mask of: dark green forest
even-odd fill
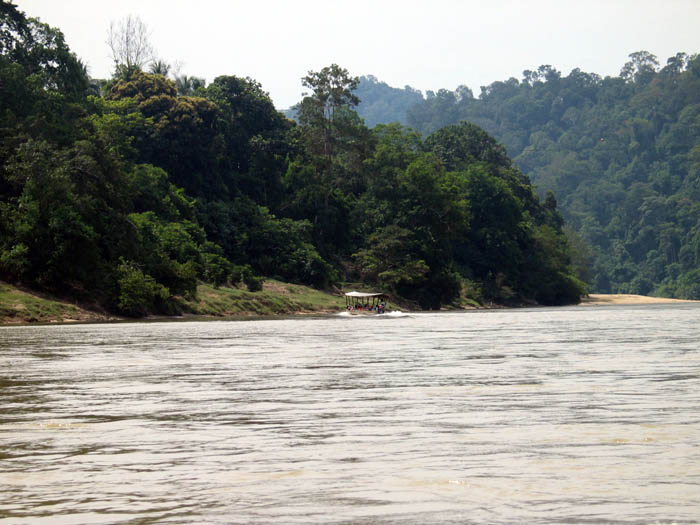
[[[279,113],[260,84],[247,76],[221,75],[208,84],[199,78],[167,78],[168,65],[156,60],[147,66],[136,57],[115,58],[114,77],[100,81],[89,78],[85,65],[70,51],[60,31],[24,14],[9,2],[0,2],[0,279],[130,316],[178,313],[178,297],[194,297],[199,282],[259,288],[266,277],[328,289],[348,281],[386,291],[428,310],[470,301],[506,304],[565,304],[577,302],[586,289],[577,276],[586,272],[576,262],[552,193],[540,201],[528,179],[508,158],[505,148],[477,125],[451,122],[422,135],[400,124],[367,126],[355,110],[359,100],[358,79],[334,64],[301,79],[309,93],[295,108],[297,123]]]
[[[402,114],[390,111],[394,104],[389,100],[358,108],[361,116],[366,108],[377,122],[401,121],[427,136],[443,127],[465,121],[481,127],[503,144],[516,166],[530,177],[540,196],[552,191],[568,227],[578,266],[590,270],[579,277],[589,282],[589,291],[603,293],[634,293],[700,300],[700,56],[681,53],[669,58],[663,68],[655,55],[642,51],[631,54],[617,77],[604,77],[575,69],[565,76],[548,64],[533,71],[524,71],[521,79],[512,78],[483,87],[477,99],[467,87],[428,93],[426,97]],[[374,93],[374,98],[396,96],[398,108],[405,95],[401,90],[389,91],[376,80],[366,79],[363,89]],[[379,116],[377,108],[385,108]]]

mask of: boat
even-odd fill
[[[360,315],[381,314],[385,313],[386,309],[386,294],[379,292],[362,292],[352,291],[345,293],[346,303],[346,310],[352,314]]]

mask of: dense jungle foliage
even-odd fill
[[[590,282],[590,292],[646,294],[700,300],[700,56],[677,53],[661,68],[655,55],[643,51],[631,54],[618,77],[603,77],[575,69],[565,76],[548,64],[533,71],[525,71],[521,80],[514,78],[482,87],[478,99],[465,87],[432,93],[401,115],[387,111],[378,117],[376,108],[394,108],[390,99],[367,108],[379,122],[402,121],[425,135],[464,120],[479,126],[502,142],[516,165],[528,175],[542,194],[552,190],[575,240],[577,258],[591,259],[591,273],[581,277]],[[361,87],[379,97],[396,97],[399,102],[405,97],[368,78]]]
[[[298,125],[277,111],[260,85],[252,79],[223,75],[207,85],[200,79],[167,78],[167,66],[154,61],[148,74],[138,62],[116,62],[114,78],[99,83],[89,78],[82,62],[69,50],[60,31],[24,15],[11,4],[1,2],[0,39],[0,279],[86,301],[129,316],[175,312],[175,296],[193,297],[198,281],[220,285],[243,282],[255,291],[265,276],[326,288],[345,280],[360,281],[433,309],[467,297],[480,302],[563,304],[577,302],[584,289],[572,265],[569,246],[553,196],[539,201],[526,177],[512,164],[503,147],[484,131],[469,123],[435,129],[426,139],[400,124],[366,126],[356,112],[358,80],[335,64],[301,79],[309,93],[295,109]]]

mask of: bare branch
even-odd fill
[[[107,43],[111,50],[116,68],[125,67],[130,70],[135,67],[141,68],[153,59],[154,54],[154,50],[150,42],[150,33],[146,25],[138,16],[129,15],[116,23],[113,20],[110,24]]]

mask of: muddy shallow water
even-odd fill
[[[360,317],[337,316],[259,321],[137,323],[0,328],[0,522],[13,523],[698,523],[700,512],[700,306],[695,304],[509,310]]]

